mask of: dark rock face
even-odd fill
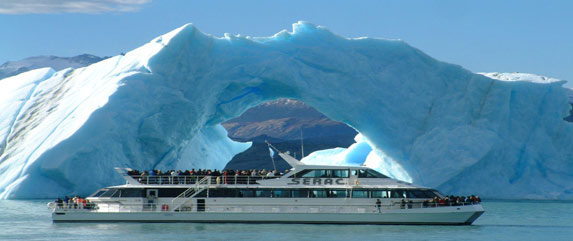
[[[322,138],[333,136],[350,136],[354,137],[357,133],[354,129],[343,123],[331,120],[313,108],[300,101],[289,99],[282,99],[272,102],[268,102],[252,108],[248,110],[239,117],[222,123],[229,133],[229,137],[236,140],[249,141],[259,136],[266,135],[273,138],[284,140],[301,140],[301,130],[303,139]]]
[[[572,108],[570,111],[570,115],[567,117],[563,119],[569,122],[573,122],[573,104],[571,104]]]
[[[343,123],[333,121],[313,108],[300,101],[289,99],[282,99],[265,103],[248,110],[239,117],[222,123],[229,133],[229,137],[235,140],[253,142],[252,147],[246,151],[237,155],[227,164],[226,169],[265,169],[269,170],[274,168],[268,147],[265,141],[269,141],[281,151],[288,151],[299,160],[302,154],[302,148],[301,137],[304,144],[305,155],[318,150],[340,147],[347,147],[352,144],[357,133],[354,129]],[[275,154],[274,159],[277,170],[289,169],[291,167]]]

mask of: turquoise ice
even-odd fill
[[[347,39],[313,24],[300,22],[293,25],[292,32],[282,31],[270,37],[248,37],[227,34],[220,38],[202,33],[192,25],[186,25],[155,39],[149,43],[124,55],[116,56],[84,68],[61,70],[40,69],[0,81],[0,198],[45,198],[79,193],[85,195],[102,186],[122,183],[112,169],[117,166],[144,169],[222,168],[232,156],[248,148],[251,143],[237,143],[228,139],[220,123],[239,115],[249,108],[266,101],[286,97],[304,101],[332,119],[344,122],[356,129],[367,139],[369,147],[357,145],[353,156],[344,160],[358,164],[363,157],[368,165],[384,169],[387,174],[416,183],[438,188],[447,193],[465,194],[474,193],[487,197],[506,198],[573,198],[573,124],[563,121],[570,109],[562,80],[545,83],[501,81],[468,71],[459,66],[439,61],[402,41],[370,38]]]

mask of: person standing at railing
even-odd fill
[[[63,201],[64,201],[65,208],[69,208],[70,206],[69,207],[70,199],[68,196],[65,196]]]
[[[424,200],[422,204],[423,209],[424,208],[428,207],[428,205],[430,201],[428,200]]]
[[[172,178],[171,182],[172,184],[176,184],[176,177],[178,176],[176,172],[173,170],[170,172],[171,180]]]
[[[224,178],[224,184],[228,184],[228,179],[227,181],[228,175],[228,170],[225,170],[223,174]]]
[[[56,206],[58,209],[62,209],[63,207],[63,200],[61,198],[57,198],[56,202],[55,200]]]
[[[376,207],[379,213],[381,213],[381,200],[379,199],[377,199],[376,203]]]

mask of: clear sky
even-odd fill
[[[327,27],[334,32],[347,37],[370,37],[400,39],[440,60],[460,65],[474,72],[523,72],[539,74],[571,81],[566,85],[573,88],[573,1],[530,1],[526,0],[516,1],[485,0],[467,1],[451,0],[429,1],[412,1],[408,0],[392,1],[280,0],[276,1],[250,0],[234,1],[148,0],[0,0],[0,63],[40,55],[72,56],[85,53],[101,56],[110,56],[129,51],[148,42],[153,38],[188,23],[193,23],[203,32],[217,36],[227,33],[255,36],[269,36],[283,29],[291,30],[291,23],[302,20]]]

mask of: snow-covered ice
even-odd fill
[[[119,166],[140,169],[165,168],[222,168],[231,157],[249,147],[250,143],[237,143],[228,139],[219,123],[239,115],[252,106],[282,97],[298,99],[314,107],[332,119],[347,123],[362,134],[352,148],[339,150],[336,163],[358,165],[362,162],[397,178],[459,194],[476,193],[486,197],[509,198],[550,198],[573,199],[573,124],[563,121],[570,109],[562,80],[543,83],[501,81],[468,71],[459,66],[438,61],[402,41],[367,38],[349,39],[339,36],[320,26],[300,22],[293,25],[293,32],[282,31],[270,37],[246,37],[227,34],[220,38],[204,34],[191,25],[186,25],[153,40],[149,43],[122,56],[113,57],[84,68],[62,70],[57,72],[47,69],[25,73],[0,81],[0,96],[2,108],[0,115],[0,197],[5,198],[45,198],[79,193],[85,195],[99,187],[122,183],[112,168]]]

